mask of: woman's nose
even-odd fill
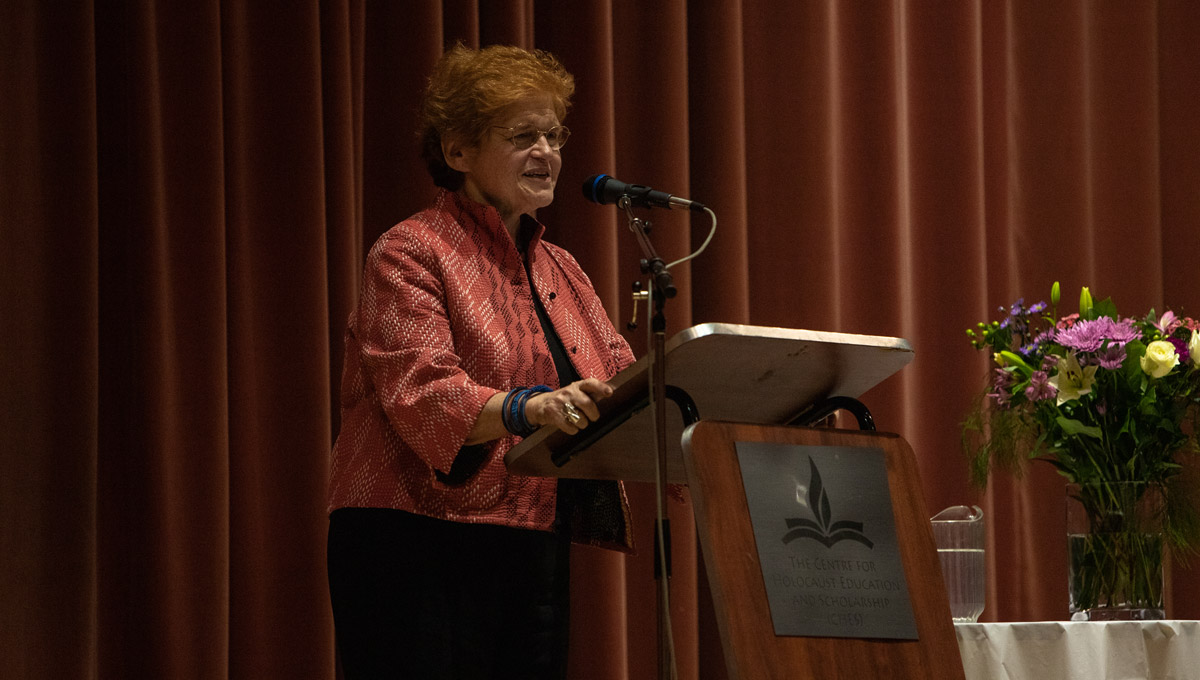
[[[548,154],[553,151],[545,133],[541,133],[531,148],[533,150],[542,154]]]

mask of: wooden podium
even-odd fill
[[[730,678],[750,679],[912,678],[920,679],[965,677],[913,453],[907,443],[897,435],[701,421],[687,429],[683,449],[695,514]],[[885,640],[852,638],[779,636],[774,633],[760,564],[752,558],[757,552],[735,450],[736,442],[756,442],[825,447],[879,448],[884,452],[896,533],[918,640]]]
[[[913,451],[902,438],[893,434],[785,426],[803,420],[815,405],[832,397],[857,397],[910,362],[913,350],[902,339],[710,323],[685,330],[667,342],[666,381],[678,407],[668,419],[668,479],[689,485],[729,676],[743,680],[869,678],[962,679],[964,674]],[[781,610],[768,602],[767,570],[763,568],[761,549],[778,549],[756,540],[745,476],[748,447],[800,447],[797,451],[839,450],[852,465],[858,450],[879,452],[886,478],[879,502],[889,497],[895,548],[911,608],[911,640],[778,633]],[[514,473],[539,476],[654,481],[655,473],[645,358],[614,377],[614,395],[600,403],[601,419],[574,438],[546,427],[509,452],[505,460]],[[805,618],[804,606],[794,606],[783,618]]]

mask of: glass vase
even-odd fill
[[[1163,593],[1163,573],[1162,494],[1158,486],[1136,482],[1087,483],[1067,486],[1067,520],[1069,575],[1069,611],[1073,621],[1150,620],[1164,618]]]

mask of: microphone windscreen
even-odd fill
[[[614,203],[614,199],[610,196],[606,196],[606,186],[609,182],[614,181],[611,176],[602,173],[591,176],[585,180],[582,188],[584,197],[588,200],[600,204]]]

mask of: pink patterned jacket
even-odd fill
[[[508,474],[503,456],[519,440],[511,435],[478,447],[462,448],[467,435],[488,399],[499,391],[540,384],[557,387],[556,370],[539,323],[523,261],[496,210],[444,190],[438,194],[434,206],[398,224],[380,237],[367,257],[360,301],[347,326],[341,395],[342,427],[333,449],[328,510],[344,507],[393,508],[444,519],[548,530],[555,519],[556,480]],[[610,378],[635,360],[627,343],[614,329],[585,273],[565,250],[540,240],[544,228],[539,225],[528,249],[534,286],[577,372],[584,377]],[[619,489],[621,513],[627,521],[629,513],[624,491]]]

